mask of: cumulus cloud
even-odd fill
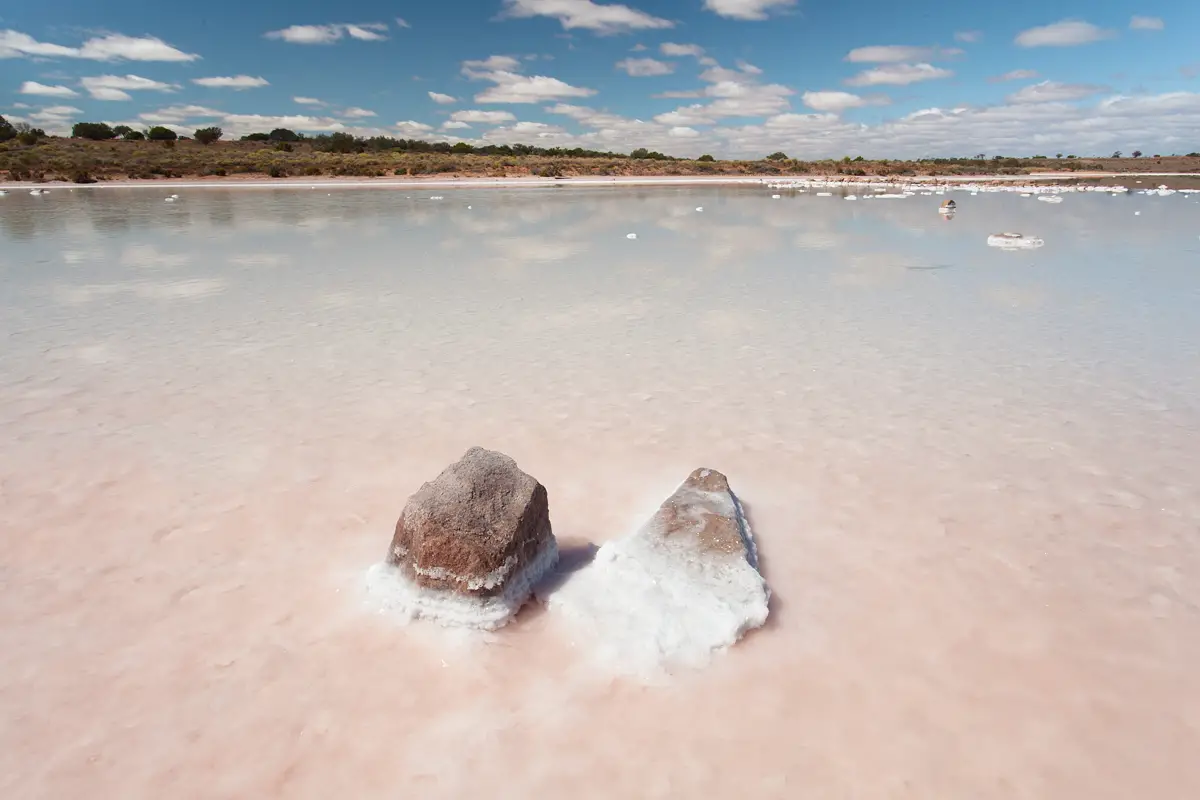
[[[848,53],[845,60],[854,63],[887,63],[921,61],[926,61],[961,55],[963,51],[956,48],[946,49],[934,47],[895,45],[885,45],[883,46],[871,46],[856,48]]]
[[[457,102],[457,98],[453,96],[446,94],[430,91],[427,94],[432,101],[438,104],[451,104]]]
[[[394,127],[401,136],[406,136],[410,138],[423,138],[433,130],[432,126],[412,120],[395,122]]]
[[[1020,80],[1036,79],[1039,75],[1037,71],[1029,69],[1018,69],[987,79],[991,82],[1004,82]]]
[[[484,60],[470,60],[463,62],[462,73],[470,79],[490,81],[495,85],[476,95],[474,101],[482,103],[535,103],[556,99],[591,96],[597,93],[592,89],[573,86],[553,77],[537,75],[529,76],[519,73],[521,62],[511,56],[494,55]]]
[[[238,90],[268,86],[269,82],[265,78],[245,75],[227,76],[210,77],[193,79],[191,83],[210,88],[230,88]]]
[[[368,118],[377,116],[376,112],[366,109],[358,107],[349,107],[342,112],[342,116],[353,119],[357,119]]]
[[[906,85],[918,82],[952,77],[954,73],[950,70],[933,66],[927,62],[916,64],[891,64],[867,70],[845,81],[850,86]]]
[[[787,109],[789,104],[788,97],[794,94],[794,90],[779,84],[760,84],[756,76],[762,71],[748,64],[740,70],[729,69],[718,65],[706,69],[699,78],[709,84],[695,96],[712,99],[710,103],[699,103],[681,107],[654,117],[655,122],[669,126],[687,126],[711,124],[722,118],[764,116],[777,113]],[[673,93],[678,96],[684,93]]]
[[[326,103],[316,98],[301,96],[296,96],[291,99],[297,104],[313,106],[322,106]]]
[[[930,108],[870,127],[841,120],[834,115],[777,115],[760,124],[710,130],[710,146],[718,152],[756,154],[776,150],[803,152],[808,158],[834,157],[852,152],[886,154],[891,157],[920,157],[967,151],[1030,155],[1034,152],[1106,152],[1127,147],[1128,141],[1137,141],[1145,149],[1166,153],[1188,147],[1194,130],[1200,123],[1200,93],[1176,92],[1157,95],[1111,96],[1095,104],[1049,103],[1006,104],[982,107]]]
[[[1025,48],[1052,46],[1075,46],[1087,44],[1110,38],[1115,35],[1112,31],[1105,30],[1085,21],[1077,20],[1063,20],[1046,26],[1036,27],[1020,32],[1014,40],[1015,44]]]
[[[197,105],[175,105],[144,113],[138,115],[139,120],[151,124],[178,125],[190,120],[205,118],[225,117],[225,112],[219,110]]]
[[[1082,99],[1108,91],[1107,87],[1083,84],[1068,84],[1047,80],[1023,88],[1008,97],[1008,102],[1016,104],[1027,103],[1066,102]]]
[[[319,25],[295,25],[279,30],[267,32],[266,37],[296,44],[332,44],[346,37],[362,41],[383,41],[388,38],[386,34],[388,27],[386,23],[335,23]]]
[[[469,110],[463,110],[452,113],[449,120],[453,122],[472,123],[496,124],[516,120],[515,114],[505,111]]]
[[[803,104],[817,111],[837,114],[849,109],[875,105],[886,105],[890,103],[890,99],[884,96],[864,97],[852,93],[837,91],[810,91],[804,93],[801,97]]]
[[[124,76],[106,75],[85,77],[81,79],[80,83],[93,99],[111,101],[127,101],[133,99],[128,91],[160,91],[167,92],[174,91],[181,87],[176,84],[170,84],[134,75],[129,74]]]
[[[695,44],[685,44],[667,42],[660,44],[660,51],[664,56],[677,57],[688,56],[699,57],[705,54],[704,48]]]
[[[557,19],[565,30],[586,29],[603,35],[647,29],[662,29],[674,27],[674,22],[619,4],[607,4],[597,3],[592,0],[504,0],[503,18],[526,18],[542,16]]]
[[[975,43],[981,40],[983,35],[981,31],[974,30],[973,30],[955,32],[954,39],[959,42],[968,43]]]
[[[47,58],[72,58],[101,61],[134,61],[187,62],[199,59],[198,55],[184,52],[155,37],[132,37],[119,34],[109,34],[88,39],[79,48],[40,42],[28,35],[11,29],[0,31],[0,58],[38,57]]]
[[[1159,31],[1164,30],[1165,26],[1164,22],[1161,18],[1135,15],[1130,20],[1129,26],[1130,30]]]
[[[705,0],[704,8],[721,16],[741,20],[750,20],[755,21],[767,19],[769,11],[784,9],[794,5],[797,0]]]
[[[47,85],[32,81],[26,81],[20,86],[19,93],[25,95],[35,95],[53,97],[72,97],[77,96],[77,92],[67,86],[57,85]]]
[[[441,128],[446,130],[457,129],[464,129],[472,127],[468,123],[455,120],[451,120],[442,124]]]
[[[651,58],[627,58],[616,62],[615,66],[633,77],[661,76],[670,74],[674,72],[674,65],[670,63]]]

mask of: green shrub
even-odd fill
[[[715,158],[711,155],[705,154],[698,157],[697,161],[702,162],[714,162]]]
[[[196,130],[194,134],[194,139],[204,145],[212,144],[222,138],[223,132],[221,128],[214,126]]]
[[[114,129],[105,123],[83,122],[79,122],[74,125],[72,129],[72,138],[80,138],[98,141],[109,140],[116,138],[117,134]]]
[[[294,148],[290,142],[284,141],[280,141],[275,144],[273,149],[277,151],[286,152],[293,152]]]
[[[149,140],[156,141],[175,141],[178,137],[175,131],[163,126],[152,126],[149,130],[146,135]]]
[[[277,164],[271,164],[267,171],[268,176],[272,178],[284,178],[288,176],[287,171],[281,166]]]
[[[142,141],[146,138],[144,133],[130,129],[126,133],[122,134],[123,138],[128,141]]]
[[[775,162],[788,160],[788,156],[782,151],[778,151],[767,156],[766,155],[766,160]],[[848,157],[846,160],[849,161]]]
[[[91,176],[89,172],[85,170],[77,170],[72,177],[72,181],[77,184],[92,184],[97,182],[97,180]]]

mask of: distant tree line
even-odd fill
[[[42,129],[34,127],[25,122],[11,123],[0,115],[0,143],[10,141],[15,139],[24,145],[35,145],[39,139],[46,138],[47,134]]]
[[[491,156],[523,156],[654,160],[677,161],[676,157],[639,147],[627,154],[581,148],[541,147],[526,144],[474,145],[465,142],[449,143],[379,136],[361,137],[343,131],[310,136],[285,128],[277,128],[267,132],[256,132],[240,137],[241,141],[274,143],[276,150],[291,151],[296,144],[306,144],[316,151],[343,154],[395,151],[410,153],[453,154],[475,154]],[[126,125],[111,126],[102,122],[78,122],[72,127],[71,137],[104,142],[119,138],[130,141],[148,140],[173,143],[180,138],[175,130],[159,124],[140,131]],[[25,145],[31,145],[48,136],[45,132],[26,123],[11,123],[0,116],[0,143],[16,140]],[[979,168],[989,160],[983,152],[971,158],[929,158],[898,160],[925,164]],[[993,155],[987,165],[990,169],[1019,169],[1024,161],[1048,159],[1044,155],[1022,158]],[[212,126],[196,130],[191,137],[200,144],[210,145],[224,138],[221,127]],[[765,156],[764,161],[775,162],[795,161],[780,150]],[[840,160],[844,164],[865,161],[864,156],[846,156]],[[717,159],[705,153],[695,160],[711,163]],[[1123,158],[1122,152],[1116,150],[1110,158]],[[1134,150],[1131,157],[1142,158],[1142,151]],[[887,159],[874,159],[872,163],[887,164]],[[1200,157],[1200,153],[1192,152],[1187,157]],[[1077,159],[1076,155],[1066,155],[1067,160]],[[1064,159],[1063,153],[1057,153],[1055,159]]]

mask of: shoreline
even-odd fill
[[[475,177],[431,178],[355,177],[314,179],[299,177],[274,178],[250,177],[221,177],[153,179],[126,179],[83,184],[61,181],[0,183],[0,188],[10,191],[22,189],[119,189],[156,187],[199,188],[233,187],[244,188],[410,188],[425,187],[450,188],[505,188],[567,186],[624,186],[763,185],[778,181],[822,181],[835,185],[974,184],[1012,185],[1023,181],[1072,185],[1091,181],[1119,179],[1123,185],[1147,178],[1161,178],[1170,189],[1172,182],[1200,185],[1200,175],[1192,173],[1140,172],[1048,172],[1025,175],[1008,175],[888,176],[840,176],[836,178],[828,175],[692,176],[590,176],[555,178],[532,177],[493,178]]]

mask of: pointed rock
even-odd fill
[[[757,548],[741,505],[722,473],[705,468],[694,471],[635,534],[602,545],[591,564],[572,576],[547,599],[551,609],[561,613],[596,650],[601,659],[622,672],[646,673],[673,666],[704,666],[713,654],[736,643],[747,631],[766,623],[770,591],[758,570]]]
[[[493,629],[506,623],[528,599],[535,584],[555,565],[559,553],[549,520],[547,491],[537,480],[520,470],[514,460],[504,454],[475,447],[409,498],[398,521],[385,564],[374,567],[368,579],[372,592],[384,600],[384,605],[401,611],[411,618],[426,617],[447,624]]]

